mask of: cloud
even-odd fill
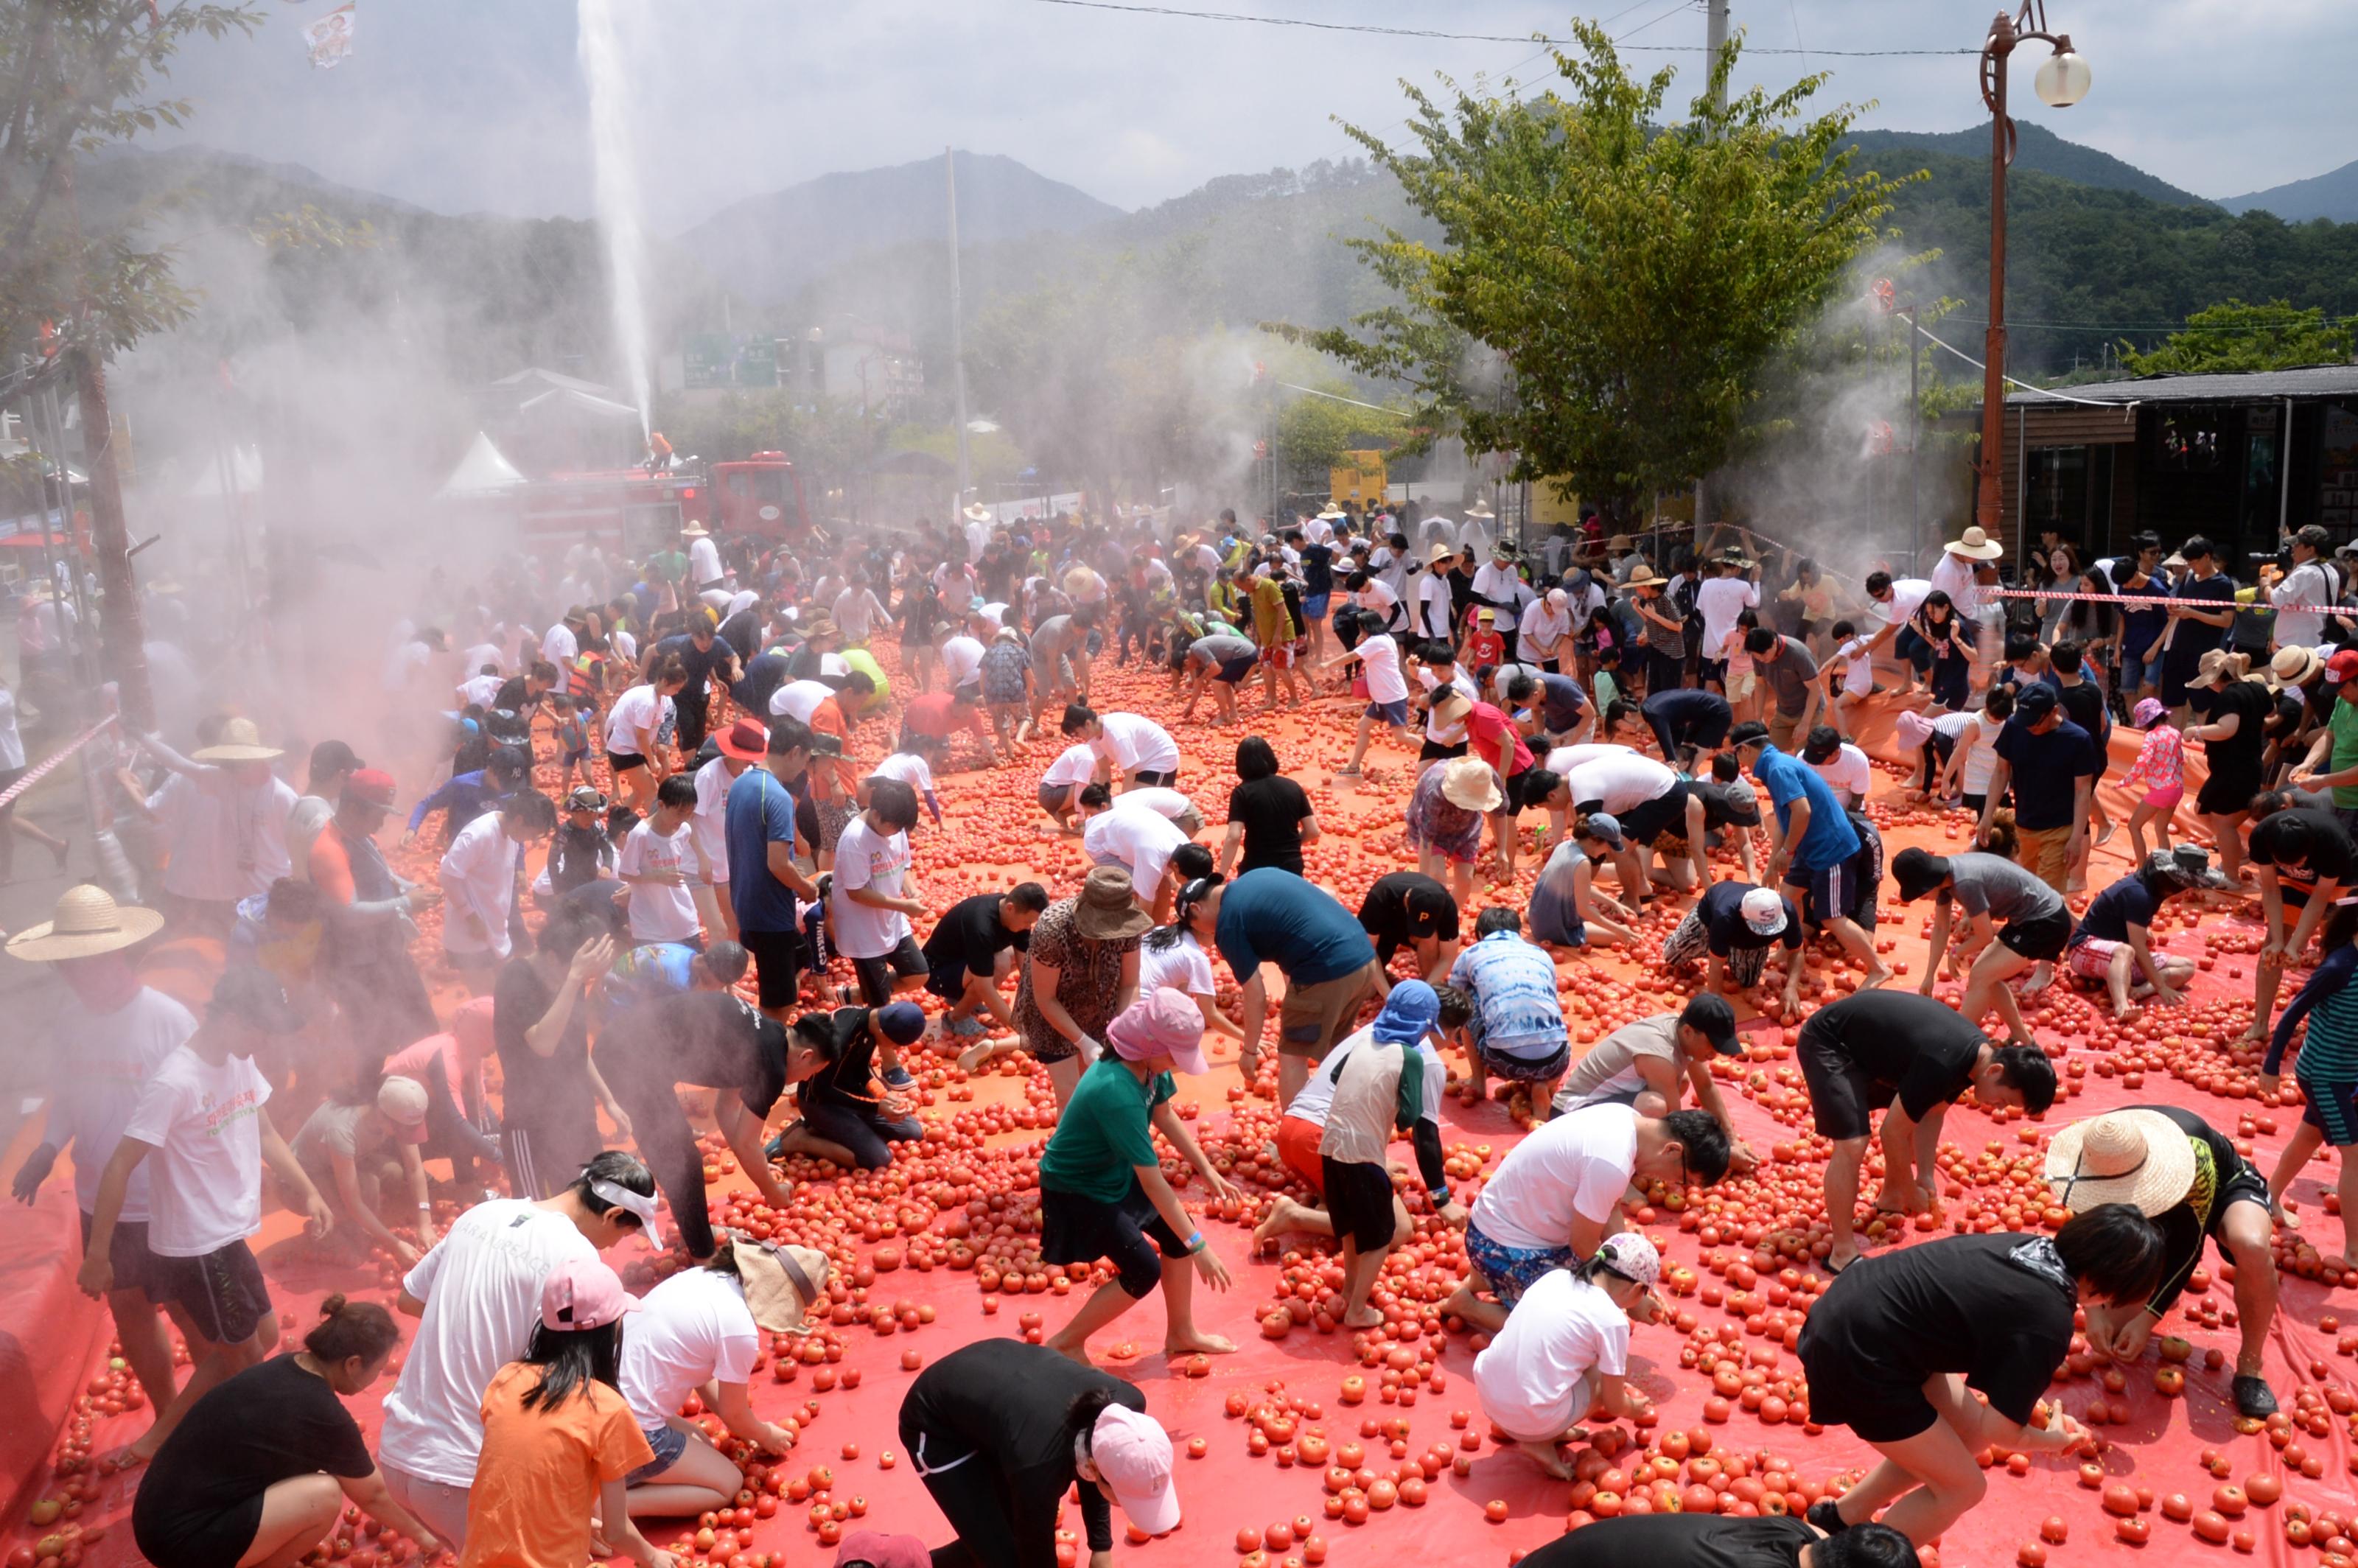
[[[1007,155],[1126,208],[1159,202],[1214,178],[1349,152],[1336,117],[1396,132],[1403,111],[1396,81],[1544,74],[1531,45],[1438,41],[1090,11],[1026,0],[641,0],[656,19],[643,69],[651,227],[675,233],[730,201],[826,173],[902,163],[957,146]],[[260,38],[192,48],[173,81],[199,103],[187,138],[313,168],[330,178],[441,210],[582,215],[590,205],[585,102],[568,0],[362,0],[354,56],[333,72],[309,69],[296,30],[329,0],[275,7]],[[2203,194],[2229,195],[2336,168],[2358,145],[2358,114],[2339,77],[2358,35],[2358,8],[2332,0],[2054,0],[2049,15],[2093,63],[2096,86],[2083,105],[2050,112],[2028,91],[2034,57],[2017,65],[2017,114]],[[1982,118],[1972,56],[1838,58],[1808,49],[1976,49],[1978,11],[1877,0],[1735,0],[1735,17],[1753,46],[1806,52],[1748,57],[1739,85],[1831,70],[1823,101],[1878,102],[1868,124],[1949,131]],[[1206,7],[1509,36],[1565,29],[1568,8],[1524,0],[1452,7],[1380,0],[1206,0]],[[1632,44],[1699,46],[1704,19],[1689,0],[1596,8]],[[1693,91],[1700,52],[1632,54],[1635,63],[1681,67],[1680,100]]]

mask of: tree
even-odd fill
[[[1406,383],[1425,431],[1459,434],[1472,452],[1515,452],[1517,478],[1554,478],[1565,493],[1621,498],[1682,487],[1746,448],[1763,369],[1820,311],[1853,261],[1877,240],[1893,183],[1872,172],[1853,173],[1840,140],[1858,111],[1851,105],[1798,124],[1800,112],[1826,79],[1815,74],[1772,96],[1758,88],[1716,107],[1741,46],[1731,39],[1682,125],[1660,124],[1672,71],[1634,81],[1600,28],[1578,23],[1581,55],[1553,55],[1566,91],[1520,103],[1456,91],[1447,106],[1412,87],[1414,151],[1393,151],[1371,130],[1346,127],[1442,232],[1438,246],[1401,235],[1347,242],[1402,301],[1355,318],[1357,330],[1289,331],[1368,374]],[[1485,360],[1496,365],[1491,385],[1468,371]]]
[[[2348,362],[2353,351],[2352,319],[2331,322],[2322,308],[2297,309],[2282,299],[2253,306],[2233,298],[2188,315],[2184,330],[2173,334],[2150,352],[2140,352],[2125,341],[2121,347],[2121,361],[2132,373],[2228,373],[2276,370],[2332,362]]]
[[[186,101],[146,97],[150,74],[163,74],[184,39],[251,31],[262,19],[257,10],[183,0],[14,0],[0,12],[0,352],[40,351],[39,369],[12,390],[27,393],[54,378],[74,379],[86,433],[93,552],[104,595],[104,666],[118,684],[126,717],[143,730],[156,721],[143,650],[144,627],[131,568],[104,375],[107,361],[140,338],[186,319],[192,301],[173,281],[168,254],[141,249],[120,236],[85,234],[77,211],[72,183],[76,160],[162,125],[180,125],[189,111]]]

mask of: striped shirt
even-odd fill
[[[2335,949],[2320,962],[2277,1022],[2262,1066],[2263,1074],[2276,1074],[2301,1021],[2306,1017],[2309,1028],[2299,1054],[2297,1075],[2305,1083],[2358,1083],[2358,945],[2345,945]]]

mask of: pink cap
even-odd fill
[[[543,1325],[552,1331],[576,1331],[605,1326],[639,1309],[640,1301],[625,1290],[617,1273],[600,1260],[569,1259],[558,1263],[545,1279],[542,1286],[541,1314]]]
[[[1107,1041],[1120,1056],[1132,1063],[1169,1054],[1178,1071],[1195,1076],[1208,1071],[1201,1044],[1205,1022],[1199,1005],[1190,995],[1167,986],[1138,999],[1107,1027]]]
[[[1091,1459],[1130,1522],[1150,1535],[1163,1535],[1176,1528],[1182,1516],[1174,1481],[1173,1444],[1162,1425],[1152,1417],[1120,1404],[1109,1405],[1093,1424]]]
[[[490,1054],[493,1045],[493,999],[490,997],[473,998],[462,1004],[452,1014],[449,1030],[459,1044],[462,1058],[479,1059]]]

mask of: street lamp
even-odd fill
[[[1981,93],[1993,116],[1988,319],[1985,350],[1985,393],[1975,520],[1990,537],[1998,537],[2001,528],[2006,332],[2004,322],[2006,217],[2006,172],[2015,150],[2015,125],[2007,113],[2007,65],[2016,45],[2033,38],[2051,44],[2054,52],[2037,71],[2034,87],[2041,101],[2055,108],[2070,107],[2086,95],[2092,74],[2084,59],[2073,50],[2069,35],[2049,32],[2042,0],[2024,0],[2015,14],[2000,12],[1994,20],[1980,58]]]

